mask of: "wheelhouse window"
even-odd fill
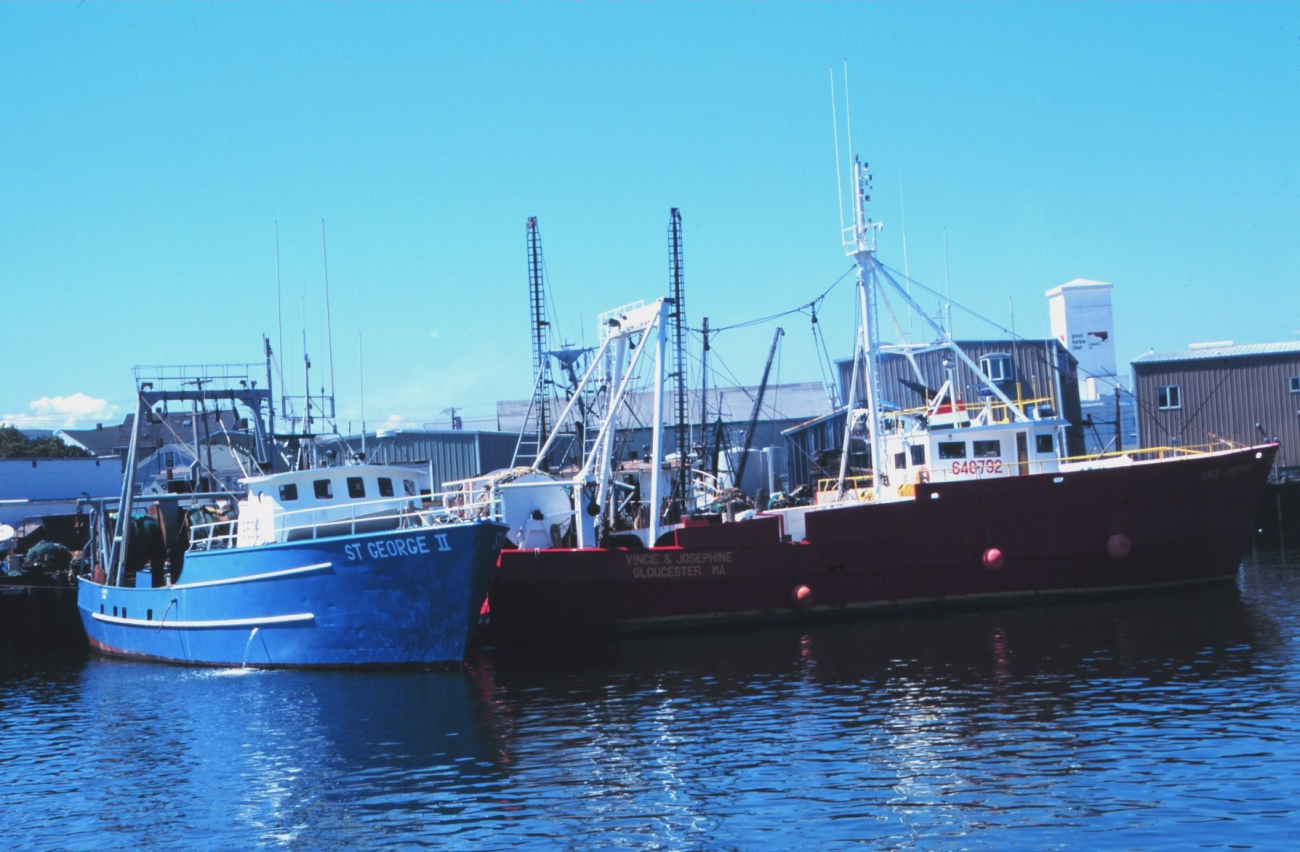
[[[279,486],[279,497],[282,502],[295,501],[298,499],[298,491],[296,483],[289,483]]]
[[[360,477],[348,477],[346,481],[347,485],[349,498],[354,499],[363,499],[366,495],[365,491],[364,480]]]
[[[940,459],[963,459],[967,457],[966,443],[963,440],[958,442],[938,442],[938,453]]]
[[[378,483],[379,493],[381,497],[393,497],[395,493],[392,479],[385,477],[378,477]]]
[[[926,463],[926,449],[924,445],[914,445],[910,447],[911,463],[915,466],[924,466]]]
[[[175,467],[175,455],[174,451],[165,451],[163,455],[163,469],[170,469]]]
[[[1009,355],[1000,353],[983,356],[980,360],[980,369],[994,382],[1002,382],[1011,381],[1014,377],[1013,361]]]
[[[1000,441],[998,440],[973,441],[973,452],[975,458],[1000,458],[1001,454]]]
[[[404,488],[406,496],[417,496],[417,492],[416,483],[411,480],[403,480],[404,484]]]
[[[1041,454],[1049,454],[1054,452],[1054,440],[1052,435],[1046,434],[1041,434],[1036,436],[1036,451]]]
[[[1166,410],[1181,409],[1181,388],[1178,384],[1177,385],[1161,386],[1157,388],[1157,409]]]
[[[316,480],[313,482],[315,498],[324,500],[332,499],[332,482],[328,479]]]
[[[894,457],[894,469],[905,469],[907,466],[907,454],[904,452],[897,452]]]

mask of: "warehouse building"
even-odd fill
[[[1225,342],[1193,345],[1185,350],[1150,352],[1132,362],[1141,447],[1246,445],[1275,440],[1281,444],[1274,476],[1281,478],[1300,478],[1300,342],[1240,345]]]

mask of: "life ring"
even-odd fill
[[[929,472],[923,469],[917,472],[917,483],[927,483],[930,481]]]

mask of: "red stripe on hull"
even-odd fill
[[[822,510],[806,515],[806,542],[783,543],[778,519],[770,516],[724,525],[687,527],[677,531],[678,546],[635,550],[516,550],[503,552],[490,594],[492,639],[503,642],[610,633],[626,629],[844,613],[867,607],[960,600],[1007,599],[1043,594],[1095,593],[1203,582],[1236,575],[1276,448],[1269,447],[1097,470],[918,486],[915,501]],[[1117,533],[1132,543],[1127,557],[1110,556],[1106,542]],[[1000,549],[1005,561],[999,570],[985,568],[981,559],[988,548]],[[796,607],[791,594],[802,584],[813,592],[809,610]]]

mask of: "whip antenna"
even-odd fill
[[[839,158],[838,133],[838,124],[836,110],[836,103],[833,74],[833,66],[828,69],[830,80],[830,87],[835,155],[835,170],[837,181],[838,204],[841,231],[843,235],[844,227],[842,177],[838,166]]]
[[[334,416],[335,380],[334,363],[332,345],[332,328],[330,304],[330,297],[324,221],[323,217],[321,221],[322,231],[322,250],[327,320],[327,347],[330,372],[330,416]]]

